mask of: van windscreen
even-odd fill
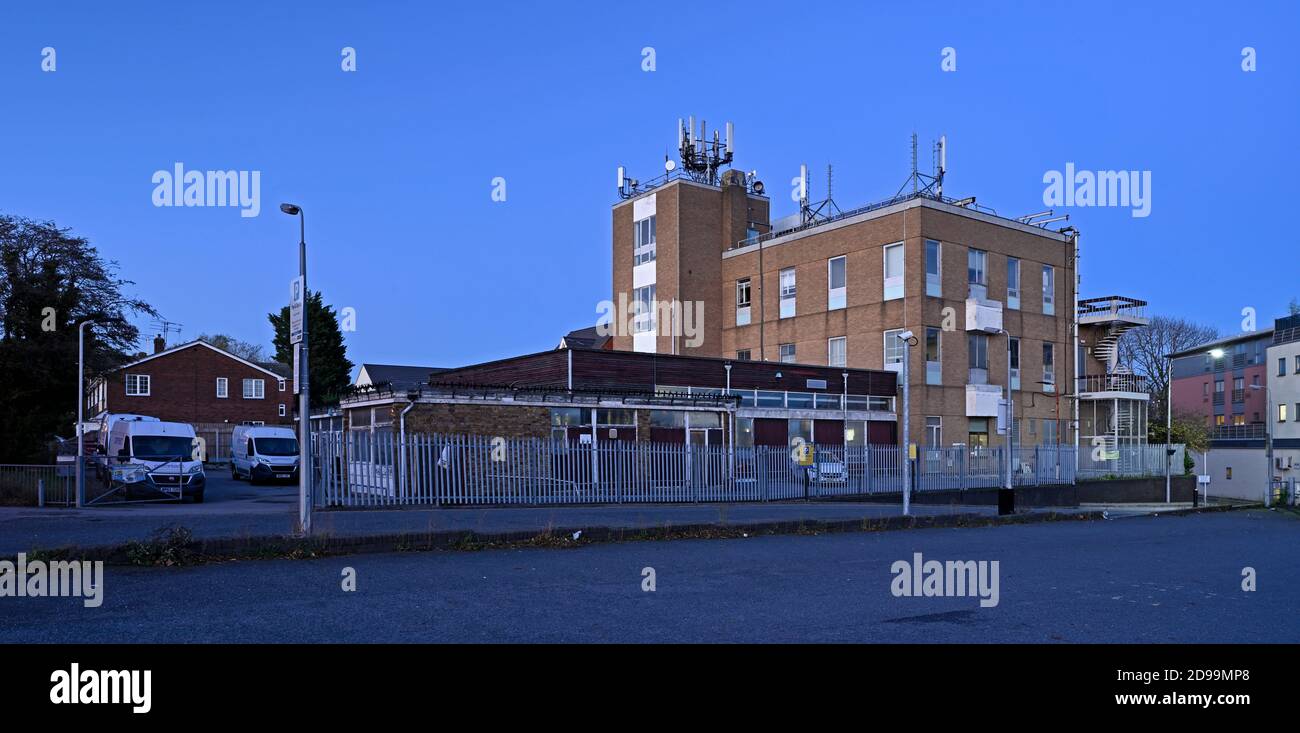
[[[254,441],[257,454],[268,456],[293,456],[299,454],[298,441],[293,438],[285,438],[268,437],[264,438],[255,438]]]
[[[193,438],[178,436],[167,436],[135,435],[132,438],[133,457],[151,460],[174,460],[179,459],[190,460],[193,453]]]

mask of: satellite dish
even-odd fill
[[[675,162],[670,159],[666,158],[664,166],[667,172],[671,172],[675,170],[676,166]]]
[[[753,189],[756,194],[762,195],[765,189],[762,181],[755,181],[753,184]]]

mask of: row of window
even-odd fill
[[[941,416],[925,416],[923,447],[936,448],[944,447],[943,436],[943,421]],[[989,422],[987,418],[968,418],[967,446],[988,446],[988,434]],[[1020,418],[1015,421],[1014,436],[1018,441],[1027,433],[1030,444],[1037,443],[1040,432],[1039,418]],[[1041,431],[1042,443],[1055,444],[1062,442],[1064,438],[1059,432],[1059,426],[1064,421],[1048,418],[1041,418]]]
[[[986,384],[989,366],[988,344],[989,334],[972,332],[967,334],[968,346],[968,384]],[[942,385],[941,358],[941,328],[926,327],[924,349],[926,364],[926,384]],[[905,329],[893,329],[883,332],[884,348],[883,368],[899,371],[904,360],[904,342],[899,336]],[[1040,382],[1048,392],[1054,391],[1055,379],[1055,343],[1042,342],[1042,378]],[[827,365],[834,367],[847,367],[847,338],[842,336],[827,339]],[[1011,372],[1012,389],[1020,389],[1021,338],[1010,338],[1008,355]],[[779,358],[781,362],[792,363],[797,361],[796,346],[792,343],[781,343],[779,347]],[[746,349],[736,351],[737,360],[752,360],[752,350]]]
[[[1282,377],[1287,375],[1287,357],[1279,357],[1277,361],[1277,376]],[[1300,355],[1296,355],[1294,358],[1294,374],[1300,374]]]
[[[887,301],[904,297],[904,245],[900,243],[883,247],[884,276],[883,299]],[[846,256],[841,255],[827,260],[827,310],[845,309],[847,284]],[[968,252],[968,295],[981,298],[987,298],[987,252],[972,248]],[[941,274],[941,242],[926,239],[926,296],[942,297]],[[792,267],[779,271],[779,318],[795,317],[797,291],[796,270]],[[1018,258],[1007,257],[1007,309],[1020,310],[1021,277],[1022,263]],[[750,277],[736,281],[736,322],[738,326],[750,324],[753,291]],[[1041,275],[1043,314],[1055,315],[1055,267],[1042,264]]]
[[[1232,348],[1232,367],[1235,368],[1264,363],[1266,343],[1262,340],[1254,342],[1253,350],[1244,342],[1235,344]],[[1214,371],[1223,371],[1225,367],[1226,354],[1216,358],[1207,353],[1202,356],[1203,362],[1203,370],[1207,372]]]
[[[151,375],[134,373],[127,373],[125,377],[125,392],[127,396],[146,397],[151,395]],[[244,399],[265,399],[265,379],[242,379],[242,395]],[[216,397],[224,399],[229,397],[229,380],[225,377],[217,377],[215,385]],[[286,382],[283,378],[278,383],[278,390],[282,392],[286,390]]]

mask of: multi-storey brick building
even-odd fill
[[[911,418],[913,440],[930,446],[998,444],[997,413],[1009,376],[1021,445],[1075,441],[1075,365],[1088,356],[1075,351],[1076,235],[1072,229],[1055,231],[994,215],[926,191],[827,218],[772,228],[769,201],[749,177],[727,170],[714,185],[671,175],[658,185],[641,187],[613,207],[613,301],[633,304],[635,327],[615,330],[613,348],[901,371],[904,349],[898,334],[911,331]],[[1092,368],[1105,375],[1104,356]]]
[[[1172,362],[1172,405],[1175,413],[1199,417],[1211,428],[1216,439],[1262,438],[1268,409],[1266,396],[1267,374],[1267,351],[1273,337],[1273,328],[1216,340],[1170,355]]]

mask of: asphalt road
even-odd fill
[[[1255,510],[1180,517],[1132,517],[1110,521],[1049,523],[998,527],[592,545],[579,548],[365,555],[306,561],[252,561],[183,568],[106,568],[104,605],[85,609],[79,599],[0,598],[0,642],[995,642],[1300,642],[1300,566],[1294,561],[1300,522],[1294,515]],[[999,560],[999,604],[982,609],[976,598],[901,598],[891,595],[891,563],[911,559],[914,551],[934,560]],[[343,592],[340,579],[345,566],[356,569],[357,591]],[[1241,590],[1244,567],[1254,567],[1258,590]],[[656,591],[642,591],[642,569],[655,569]]]

